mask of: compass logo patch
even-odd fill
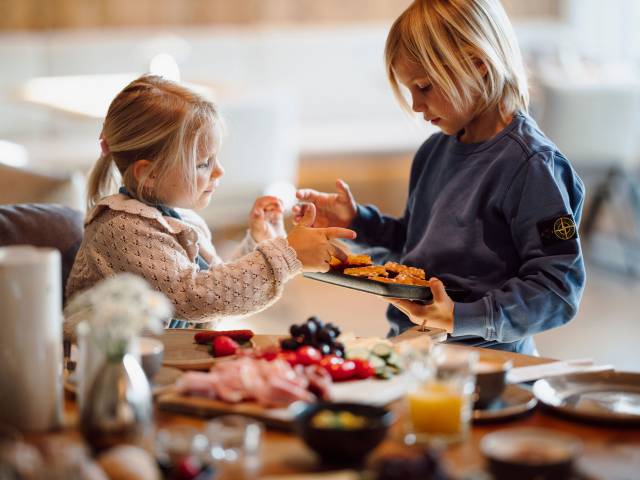
[[[578,234],[576,225],[571,215],[564,215],[541,221],[537,224],[539,232],[543,245],[547,246],[552,245],[577,238]]]

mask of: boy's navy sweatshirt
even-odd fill
[[[447,341],[533,354],[536,349],[531,335],[565,324],[576,314],[585,282],[585,270],[577,230],[583,205],[584,185],[569,162],[529,116],[518,113],[506,128],[493,138],[483,143],[465,145],[455,136],[436,134],[427,139],[416,154],[412,166],[407,206],[402,219],[381,214],[374,206],[359,206],[352,228],[358,232],[358,242],[386,248],[403,263],[425,269],[428,278],[434,276],[442,280],[446,287],[464,289],[467,293],[463,301],[455,301],[453,332]],[[401,312],[391,305],[387,314],[391,326],[390,335],[396,335],[414,324]]]

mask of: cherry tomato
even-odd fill
[[[304,346],[297,349],[296,354],[298,359],[298,363],[306,366],[309,365],[318,364],[322,359],[322,355],[319,350],[313,347],[309,346]]]
[[[341,358],[333,355],[328,355],[323,357],[319,364],[322,367],[326,370],[329,371],[329,369],[332,364],[337,364],[342,363],[345,361]]]
[[[292,366],[294,366],[298,364],[298,358],[296,352],[290,351],[283,351],[278,354],[276,358],[278,358],[282,359],[286,361]]]
[[[333,380],[337,382],[349,380],[355,376],[356,368],[356,364],[351,360],[345,360],[340,363],[332,363],[329,367],[328,371]]]
[[[366,379],[375,376],[376,372],[375,368],[371,364],[368,360],[357,358],[352,360],[354,361],[356,367],[355,370],[355,376],[359,379]]]
[[[281,352],[280,348],[276,347],[268,347],[262,351],[258,357],[259,359],[263,359],[269,361],[271,361],[278,357],[278,356]]]

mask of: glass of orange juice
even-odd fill
[[[427,353],[415,354],[408,360],[412,381],[406,399],[406,426],[405,439],[406,443],[435,444],[449,444],[464,439],[468,431],[471,419],[475,379],[473,368],[477,359],[477,353],[464,348],[448,345],[437,345]]]

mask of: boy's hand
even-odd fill
[[[329,270],[329,262],[332,255],[343,261],[347,260],[348,254],[342,247],[333,242],[338,238],[353,239],[357,236],[352,230],[338,227],[318,228],[312,228],[315,218],[315,208],[314,204],[309,204],[304,213],[298,225],[291,230],[287,238],[289,244],[296,252],[298,258],[303,265],[303,270],[310,272],[325,272]]]
[[[430,286],[433,296],[433,303],[426,305],[419,304],[409,300],[399,299],[385,299],[408,316],[411,321],[419,325],[425,325],[430,327],[441,328],[451,334],[453,330],[454,308],[454,303],[446,292],[444,285],[440,280],[434,277],[430,279]]]
[[[350,191],[349,186],[343,181],[339,179],[336,181],[337,193],[325,193],[310,189],[301,189],[297,191],[296,196],[302,203],[293,206],[294,222],[299,222],[304,215],[309,204],[314,204],[316,212],[315,220],[312,226],[317,227],[349,227],[352,223],[356,215],[356,203],[354,198]]]
[[[249,225],[250,233],[256,243],[258,243],[264,240],[280,237],[286,237],[286,232],[284,226],[283,212],[284,210],[282,202],[276,197],[270,196],[264,196],[256,199],[249,216]]]

